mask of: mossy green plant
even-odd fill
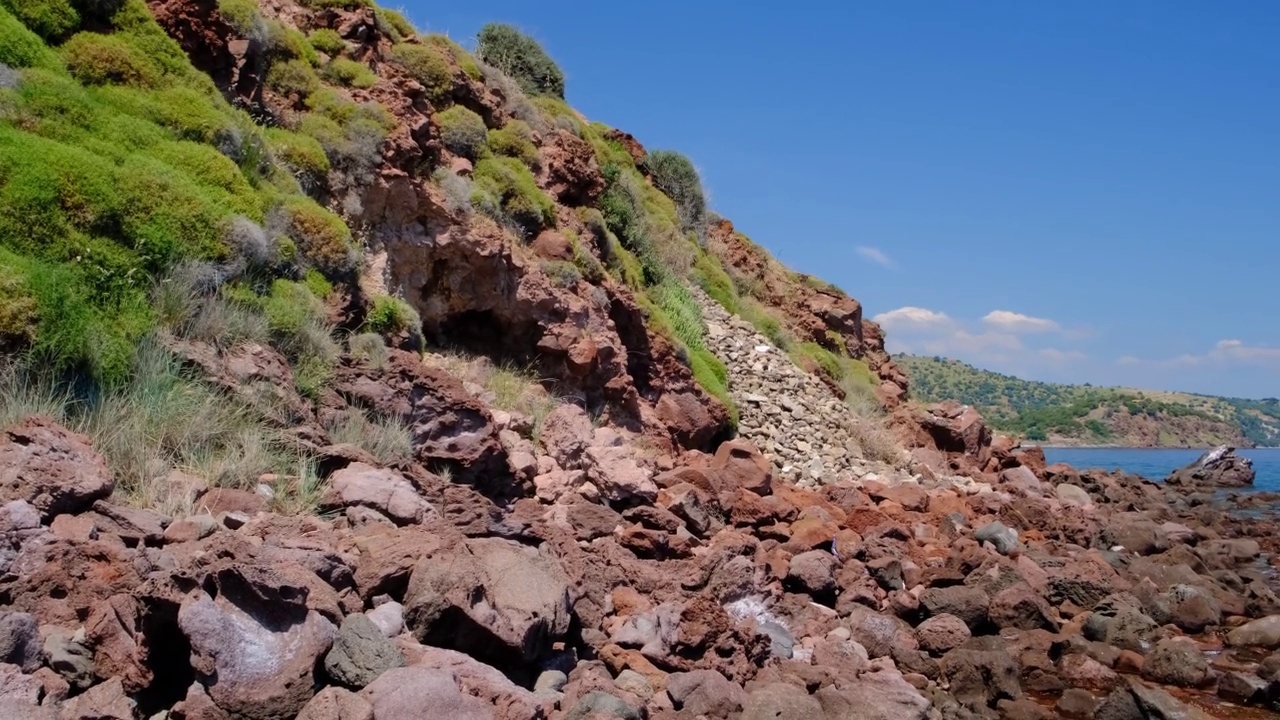
[[[369,88],[377,83],[378,77],[367,65],[347,58],[334,58],[324,69],[324,77],[330,81],[347,87],[362,88]]]
[[[428,46],[437,48],[452,57],[454,61],[465,74],[473,80],[479,81],[483,79],[483,73],[475,58],[457,43],[444,34],[431,34],[423,37],[423,43]]]
[[[528,124],[520,120],[512,120],[502,127],[489,130],[487,134],[487,144],[489,149],[496,154],[516,158],[532,167],[538,163],[538,150],[533,141],[533,132]]]
[[[379,27],[392,37],[393,41],[398,43],[417,34],[416,28],[401,12],[385,8],[376,8],[375,12]]]
[[[392,51],[392,57],[416,80],[425,88],[427,96],[433,103],[439,104],[448,100],[453,88],[453,68],[446,53],[436,46],[417,44],[402,43],[395,46]]]
[[[440,128],[441,140],[447,149],[454,154],[474,160],[480,157],[487,141],[487,129],[483,120],[478,114],[458,104],[436,114],[436,121]]]
[[[4,6],[15,15],[17,19],[33,32],[50,42],[56,42],[68,36],[81,25],[81,17],[70,0],[0,0],[0,5]]]
[[[516,158],[488,157],[477,162],[473,175],[476,191],[472,201],[480,210],[491,213],[499,212],[503,218],[508,219],[521,229],[527,237],[531,237],[541,230],[553,226],[555,222],[555,203],[537,186],[537,182],[529,168]]]
[[[492,23],[483,27],[478,35],[477,53],[481,60],[498,69],[517,81],[527,94],[534,95],[545,95],[563,99],[565,91],[564,74],[538,43],[511,25]]]
[[[349,271],[354,266],[356,259],[356,250],[352,242],[351,232],[341,218],[305,197],[294,197],[286,200],[278,210],[283,224],[289,237],[294,241],[303,257],[328,276],[337,276]]]
[[[87,85],[121,84],[142,87],[154,87],[160,84],[163,73],[162,69],[142,52],[121,36],[84,32],[77,34],[64,43],[61,50],[69,71],[78,80]]]
[[[49,68],[56,68],[63,64],[58,54],[46,46],[44,42],[5,7],[0,4],[0,62],[14,68],[40,67]]]
[[[336,57],[349,49],[346,42],[337,31],[329,28],[323,28],[312,31],[308,38],[310,44],[318,51]]]
[[[321,88],[321,80],[309,63],[300,59],[292,59],[272,65],[267,74],[267,85],[276,92],[286,96],[295,95],[303,99]]]
[[[217,7],[219,14],[237,33],[246,38],[260,40],[265,38],[267,30],[257,0],[218,0]]]
[[[383,335],[390,335],[402,332],[407,332],[419,348],[423,345],[421,318],[416,310],[404,300],[393,296],[376,296],[365,318],[364,327],[366,331]]]

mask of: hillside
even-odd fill
[[[489,24],[463,46],[364,0],[0,0],[0,627],[0,719],[413,720],[424,717],[493,720],[1040,717],[1057,691],[1073,716],[1193,716],[1189,705],[1153,685],[1119,681],[1121,649],[1149,653],[1148,669],[1202,653],[1184,638],[1230,633],[1222,690],[1243,704],[1268,698],[1252,644],[1249,620],[1280,612],[1263,567],[1276,547],[1275,518],[1249,498],[1057,466],[994,435],[973,408],[908,402],[908,381],[858,302],[836,287],[789,269],[711,209],[693,163],[573,110],[562,70],[538,43],[511,25]],[[1215,675],[1144,674],[1150,682],[1189,685],[1181,696],[1212,704]]]
[[[1030,440],[1061,444],[1111,445],[1141,447],[1201,447],[1219,444],[1246,446],[1274,446],[1280,443],[1280,404],[1273,400],[1250,400],[1173,392],[1056,384],[1025,380],[979,369],[955,360],[901,355],[894,358],[911,379],[914,397],[926,401],[953,399],[975,406],[997,429],[1021,435]]]

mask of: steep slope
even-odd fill
[[[1202,447],[1224,444],[1243,446],[1273,446],[1280,443],[1280,403],[1160,391],[1067,385],[1029,381],[978,369],[952,359],[900,356],[894,359],[910,376],[916,396],[925,401],[955,399],[975,406],[996,428],[1039,441],[1068,444],[1095,444],[1140,447]]]

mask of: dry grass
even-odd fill
[[[468,355],[456,352],[428,353],[424,361],[431,365],[442,369],[466,383],[473,384],[483,389],[483,398],[491,407],[508,412],[521,414],[531,419],[532,430],[531,437],[536,441],[544,419],[564,401],[545,387],[530,367],[511,364],[495,365],[488,357]]]
[[[888,427],[887,418],[876,400],[863,394],[850,394],[845,400],[850,409],[848,428],[850,435],[858,445],[864,459],[882,462],[894,467],[902,467],[908,459],[901,445]]]
[[[350,409],[328,424],[327,430],[333,443],[354,445],[368,453],[381,464],[388,465],[410,460],[413,454],[412,435],[405,424],[394,418],[369,419],[363,412],[357,409]]]

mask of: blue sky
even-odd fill
[[[607,3],[497,1],[482,3],[408,3],[404,9],[420,28],[449,34],[467,46],[485,21],[510,21],[538,39],[566,72],[568,100],[587,116],[631,132],[649,148],[679,149],[698,164],[714,208],[788,265],[839,284],[887,327],[891,349],[946,355],[1030,378],[1253,396],[1280,396],[1280,305],[1275,288],[1280,249],[1280,4],[1261,2],[890,2],[745,4],[714,1]]]

